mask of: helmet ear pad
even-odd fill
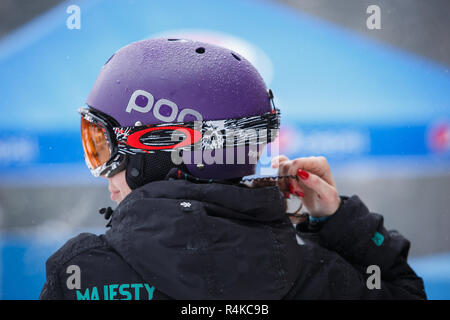
[[[186,171],[184,164],[177,165],[172,162],[171,156],[171,152],[157,151],[149,154],[142,154],[142,153],[131,155],[127,155],[126,174],[126,181],[129,187],[133,190],[148,183],[153,181],[164,180],[171,168],[178,168]]]
[[[239,146],[223,149],[219,152],[212,151],[207,154],[202,150],[196,150],[183,152],[182,159],[185,164],[187,171],[194,176],[204,179],[226,180],[230,179],[241,178],[245,176],[255,174],[258,160],[264,148],[264,147],[260,145],[256,146],[242,145]],[[197,159],[201,159],[205,162],[199,168]],[[257,150],[257,157],[248,155],[252,152],[256,153]]]

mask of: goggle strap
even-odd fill
[[[189,151],[198,150],[208,150],[235,147],[247,145],[253,145],[266,144],[274,141],[278,134],[280,123],[280,113],[279,109],[273,109],[269,112],[261,115],[231,119],[217,120],[210,120],[179,123],[169,123],[139,126],[115,127],[113,129],[118,146],[118,152],[122,154],[151,153],[160,150],[164,151],[183,150]]]

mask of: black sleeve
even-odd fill
[[[46,281],[41,291],[39,299],[42,300],[60,300],[64,299],[63,293],[60,288],[60,282],[58,278],[58,273],[49,260],[47,260],[46,265]]]
[[[396,231],[387,231],[383,225],[383,218],[380,214],[370,213],[364,203],[356,196],[350,197],[341,197],[341,204],[335,214],[319,226],[306,222],[297,226],[300,237],[313,240],[314,245],[303,249],[309,263],[305,263],[303,270],[311,276],[300,281],[306,288],[312,277],[318,277],[314,280],[327,279],[327,284],[321,284],[329,287],[325,298],[351,298],[358,299],[362,298],[397,299],[426,299],[423,283],[422,279],[416,275],[406,261],[411,243]],[[372,274],[367,272],[367,268],[374,265],[379,268],[381,277],[381,287],[369,289],[366,279]],[[301,285],[297,282],[297,291],[302,289]],[[311,231],[315,231],[311,237]]]

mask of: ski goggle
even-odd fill
[[[79,108],[81,116],[81,134],[86,163],[93,175],[97,177],[103,175],[110,177],[124,169],[126,156],[141,153],[149,154],[160,151],[170,152],[183,150],[187,151],[219,149],[247,145],[255,145],[271,143],[277,137],[280,123],[280,111],[275,108],[263,115],[221,120],[206,120],[202,121],[169,123],[121,127],[114,119],[103,113],[92,108]]]
[[[110,177],[124,169],[125,161],[125,157],[118,152],[117,143],[114,132],[112,128],[120,126],[115,120],[105,114],[90,108],[81,108],[77,111],[81,114],[81,138],[85,157],[85,161],[92,174],[96,177],[103,175]]]

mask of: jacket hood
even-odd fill
[[[186,180],[170,179],[170,172],[166,180],[152,182],[135,190],[126,197],[114,211],[106,238],[109,243],[142,278],[158,290],[175,299],[278,299],[283,297],[292,286],[299,272],[299,256],[294,227],[285,213],[286,208],[283,196],[277,186],[257,188],[249,188],[245,186],[219,183],[196,183]]]

